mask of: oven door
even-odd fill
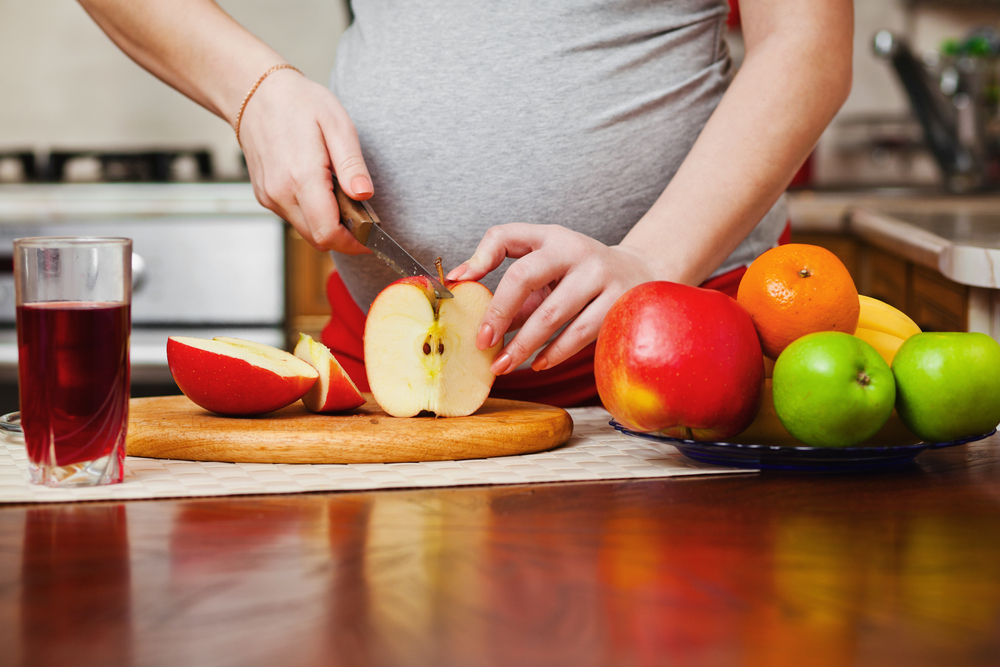
[[[0,381],[16,381],[17,360],[12,251],[13,239],[26,236],[101,236],[133,238],[133,285],[131,358],[134,383],[171,383],[166,363],[166,338],[175,334],[209,337],[226,334],[284,348],[284,268],[283,221],[269,215],[186,215],[163,217],[126,217],[102,221],[86,218],[39,222],[12,220],[0,226]]]

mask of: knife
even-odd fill
[[[383,230],[379,219],[367,201],[357,201],[350,198],[341,188],[335,177],[332,182],[340,213],[341,221],[351,232],[357,240],[370,250],[389,267],[404,277],[421,276],[429,279],[437,297],[441,299],[452,298],[452,293],[441,284],[437,277],[425,268]]]

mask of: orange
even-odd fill
[[[772,249],[759,256],[748,268],[739,285],[737,300],[750,315],[757,330],[764,354],[773,360],[793,341],[806,334],[822,331],[839,331],[854,335],[859,320],[860,308],[858,293],[852,277],[842,262],[830,251],[818,246],[803,244],[787,244]]]

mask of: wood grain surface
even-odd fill
[[[890,472],[828,475],[780,473],[652,480],[144,501],[0,506],[0,665],[35,667],[93,665],[252,667],[601,667],[605,666],[996,667],[1000,660],[1000,435],[976,443],[922,454],[913,464]]]
[[[204,410],[182,395],[131,399],[127,447],[128,455],[159,458],[250,463],[376,463],[471,459],[523,454],[550,449],[566,442],[572,433],[572,419],[564,409],[527,402],[490,399],[473,416],[437,418],[432,415],[398,419],[388,415],[369,397],[367,404],[346,415],[319,415],[308,412],[299,402],[268,415],[251,418],[222,417]]]

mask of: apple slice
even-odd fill
[[[454,294],[452,299],[437,299],[429,280],[423,277],[399,279],[381,291],[372,304],[367,317],[364,334],[364,354],[368,380],[375,400],[386,413],[398,417],[410,417],[426,410],[442,417],[465,416],[473,413],[485,402],[495,378],[489,368],[502,343],[486,350],[476,348],[476,337],[483,317],[492,297],[490,290],[478,282],[464,281],[444,284]]]
[[[356,408],[364,404],[366,400],[350,377],[327,347],[310,336],[300,333],[300,339],[294,350],[294,355],[312,365],[319,373],[319,379],[302,398],[302,402],[309,411],[316,413],[342,412]]]
[[[283,350],[251,341],[222,337],[210,340],[183,336],[170,336],[167,343],[168,366],[177,385],[186,396],[202,408],[226,416],[246,416],[264,414],[284,407],[300,399],[317,381],[320,373],[308,363]]]

